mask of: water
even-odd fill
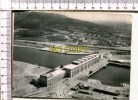
[[[14,47],[13,50],[13,60],[17,61],[28,62],[26,63],[36,64],[40,66],[44,66],[50,68],[54,68],[61,65],[65,65],[70,63],[75,60],[83,57],[84,56],[86,55],[70,55],[62,54],[54,53],[50,53],[46,51],[41,51],[37,49],[34,49],[22,47]]]
[[[27,62],[28,63],[35,64],[46,67],[50,68],[54,68],[63,64],[64,65],[68,64],[77,59],[81,58],[86,55],[70,55],[54,53],[50,53],[45,51],[41,51],[36,49],[27,48],[23,47],[14,47],[13,54],[13,59],[17,61]],[[101,84],[110,85],[120,86],[120,83],[130,83],[130,69],[125,68],[121,67],[118,67],[114,65],[107,65],[107,67],[102,69],[93,75],[88,78],[90,78],[99,80],[103,83]]]
[[[115,65],[107,65],[107,67],[102,69],[98,72],[88,78],[90,78],[100,80],[102,84],[109,85],[120,86],[121,83],[130,83],[130,69],[128,68],[119,67]]]

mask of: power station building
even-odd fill
[[[44,86],[48,86],[53,84],[62,79],[65,77],[73,77],[78,74],[87,69],[90,67],[93,67],[94,64],[98,63],[101,58],[101,55],[99,54],[92,54],[88,56],[86,56],[84,57],[75,61],[74,61],[70,64],[66,65],[62,68],[60,68],[48,73],[40,75],[40,79],[39,77],[38,82]]]
[[[100,54],[91,54],[93,55],[85,56],[85,57],[72,62],[72,64],[69,64],[64,66],[64,70],[66,70],[66,72],[67,76],[72,77],[73,77],[78,74],[87,69],[90,67],[91,67],[95,64],[98,63],[101,57]]]

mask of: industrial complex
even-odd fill
[[[97,53],[99,54],[92,54],[84,57],[80,59],[74,61],[70,64],[66,65],[61,68],[62,67],[57,68],[54,70],[48,73],[43,73],[45,74],[40,75],[39,79],[37,81],[38,84],[41,84],[41,86],[48,86],[53,84],[62,79],[66,77],[71,77],[69,78],[73,77],[78,74],[91,67],[92,67],[100,61],[102,57],[101,58],[101,54]],[[98,66],[97,64],[98,68],[92,71],[93,72],[89,74],[95,73],[98,70],[105,66],[105,64],[101,65],[103,66]]]
[[[105,67],[108,63],[113,64],[117,64],[115,63],[108,58],[103,58],[103,54],[98,53],[96,54],[91,54],[80,59],[76,60],[69,64],[65,65],[62,67],[58,67],[51,71],[46,73],[41,74],[37,81],[36,81],[38,85],[42,86],[46,86],[46,87],[50,85],[52,85],[56,83],[62,79],[65,78],[71,78],[75,76],[88,69],[91,69],[90,73],[89,71],[87,75],[88,77],[96,72],[101,69]],[[128,67],[130,64],[129,62],[129,65],[123,62],[123,63],[118,62],[118,64],[122,65],[126,64]],[[92,68],[93,67],[95,68]]]
[[[12,96],[22,98],[50,99],[54,99],[81,100],[129,100],[130,86],[130,80],[131,58],[131,43],[132,30],[131,32],[132,25],[131,20],[131,16],[127,14],[101,14],[103,15],[89,12],[85,13],[74,12],[75,17],[72,12],[43,12],[39,11],[35,12],[29,12],[15,12],[14,29],[13,47],[12,84]],[[123,19],[125,18],[129,19],[129,21]]]

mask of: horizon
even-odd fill
[[[97,23],[99,24],[101,22],[106,22],[113,23],[111,22],[116,23],[121,23],[132,24],[132,18],[131,14],[116,13],[112,13],[106,12],[108,13],[102,13],[102,15],[99,11],[99,13],[95,12],[71,12],[57,11],[48,11],[43,13],[48,13],[57,14],[65,16],[69,18],[80,20],[90,22]],[[44,12],[42,11],[41,11],[42,13]]]

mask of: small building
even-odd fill
[[[65,76],[65,72],[66,74],[65,70],[59,69],[56,70],[52,72],[40,75],[40,78],[38,79],[39,83],[40,83],[46,86],[53,85],[51,84],[58,83],[56,82],[64,78]]]
[[[78,59],[78,61],[80,61],[82,63],[86,61],[87,60],[82,59]]]
[[[76,64],[77,65],[82,63],[79,61],[73,61],[72,64]]]
[[[86,57],[84,58],[81,59],[87,61],[88,59],[90,59]]]

